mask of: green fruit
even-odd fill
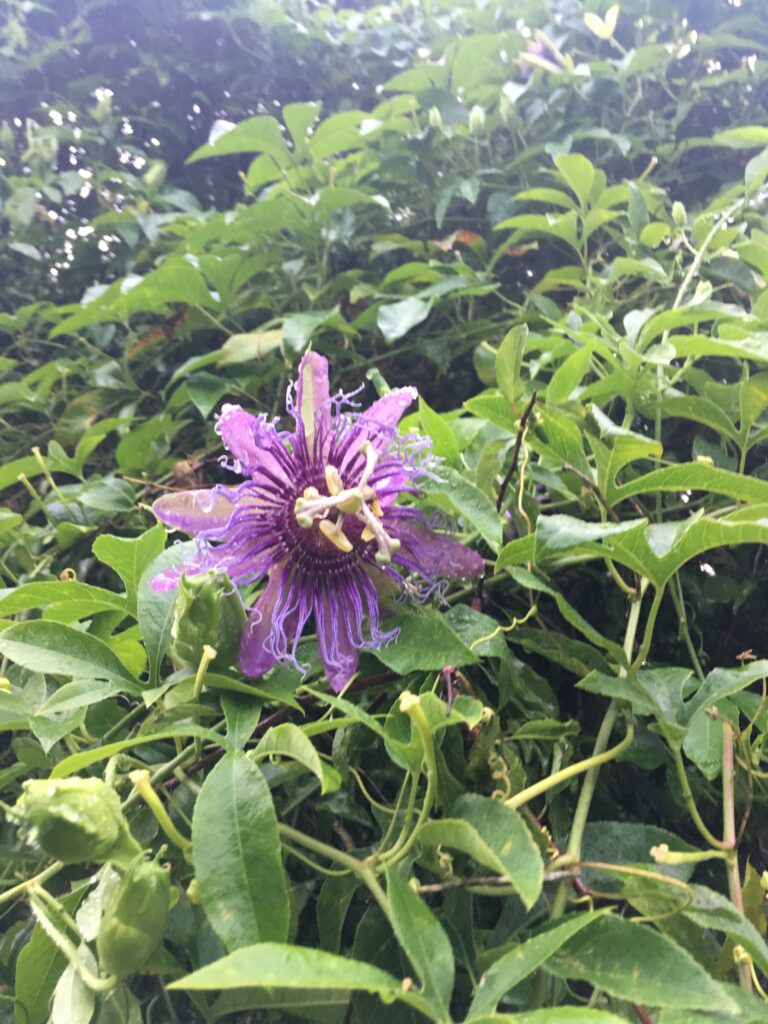
[[[195,667],[200,663],[204,646],[208,645],[216,650],[217,654],[211,665],[215,668],[225,668],[235,662],[239,651],[246,615],[236,588],[224,574],[210,571],[192,579],[182,576],[178,589],[171,632],[172,639],[171,656],[177,663]]]
[[[34,828],[36,840],[46,854],[65,863],[102,862],[113,857],[121,859],[128,850],[133,857],[139,848],[130,835],[117,795],[113,789],[99,778],[74,778],[27,781],[17,806],[27,823]]]
[[[134,860],[120,880],[105,909],[96,942],[100,966],[107,974],[122,978],[141,970],[160,945],[164,936],[170,904],[171,890],[169,873],[155,861],[146,861],[142,855]]]

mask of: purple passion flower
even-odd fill
[[[415,400],[418,391],[411,387],[392,390],[364,412],[354,412],[343,395],[330,398],[327,359],[311,351],[301,360],[297,384],[289,386],[286,405],[295,429],[283,432],[266,415],[254,416],[235,405],[224,405],[216,429],[234,460],[224,465],[247,478],[239,487],[222,485],[163,496],[152,507],[160,520],[197,538],[198,554],[194,561],[162,572],[151,581],[155,591],[174,590],[183,574],[193,577],[211,570],[226,573],[235,584],[251,584],[268,574],[268,581],[252,608],[242,636],[239,661],[245,676],[259,677],[278,661],[296,663],[297,644],[311,616],[330,686],[339,692],[355,673],[361,648],[378,648],[396,637],[398,631],[380,627],[379,595],[405,594],[423,596],[436,588],[442,579],[477,577],[483,570],[483,558],[448,536],[433,533],[418,510],[395,504],[401,494],[416,494],[419,478],[430,475],[431,455],[427,439],[401,436],[395,428],[405,409]]]

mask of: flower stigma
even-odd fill
[[[316,487],[310,485],[304,489],[302,496],[296,499],[294,512],[297,523],[304,529],[310,529],[316,521],[321,535],[343,553],[348,553],[355,548],[344,530],[344,516],[349,515],[357,519],[364,526],[359,538],[363,543],[376,542],[377,550],[374,561],[382,565],[389,564],[400,547],[400,541],[388,535],[382,524],[383,510],[375,490],[368,482],[379,458],[379,453],[368,440],[363,440],[359,450],[367,458],[356,487],[344,488],[339,470],[333,465],[326,465],[324,471],[328,495],[321,495]],[[337,513],[335,520],[330,517],[332,513]]]

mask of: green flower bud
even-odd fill
[[[113,789],[99,778],[72,778],[30,781],[24,782],[24,791],[17,805],[23,821],[34,830],[35,839],[46,854],[65,863],[116,861],[120,863],[136,855],[140,848],[131,835],[121,809],[119,798]]]
[[[672,217],[674,222],[677,227],[683,227],[687,221],[687,214],[686,209],[683,203],[679,201],[674,201],[672,208]]]
[[[105,909],[96,942],[100,966],[109,976],[125,977],[142,969],[160,945],[164,936],[171,900],[170,873],[155,861],[146,861],[142,854],[130,864],[113,893]]]
[[[242,633],[246,620],[246,614],[236,589],[226,575],[212,571],[190,579],[183,575],[178,588],[171,634],[172,638],[171,657],[180,664],[197,667],[206,645],[216,649],[217,655],[211,665],[216,668],[226,668],[236,660],[240,646]]]
[[[443,129],[443,119],[440,111],[435,105],[429,108],[427,116],[430,127],[437,129]]]
[[[161,188],[165,181],[167,173],[167,166],[164,160],[159,159],[151,161],[143,175],[143,181],[149,187],[155,189]]]
[[[484,133],[486,121],[486,115],[484,109],[480,106],[476,104],[469,110],[468,121],[469,131],[471,135],[478,136]]]

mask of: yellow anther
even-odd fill
[[[325,478],[328,491],[330,496],[337,496],[343,491],[343,484],[338,469],[334,466],[328,464],[325,468]]]
[[[370,526],[366,525],[363,530],[361,534],[361,540],[365,543],[367,543],[374,539],[375,534],[374,533]]]
[[[319,498],[320,494],[319,490],[313,486],[308,486],[303,493],[303,498],[306,500],[314,500]]]
[[[323,536],[333,544],[336,548],[345,553],[351,552],[354,549],[352,544],[341,528],[341,519],[336,524],[327,519],[323,519],[318,521],[318,527]]]
[[[374,515],[379,518],[383,518],[383,510],[379,501],[375,495],[371,503],[371,508]]]

